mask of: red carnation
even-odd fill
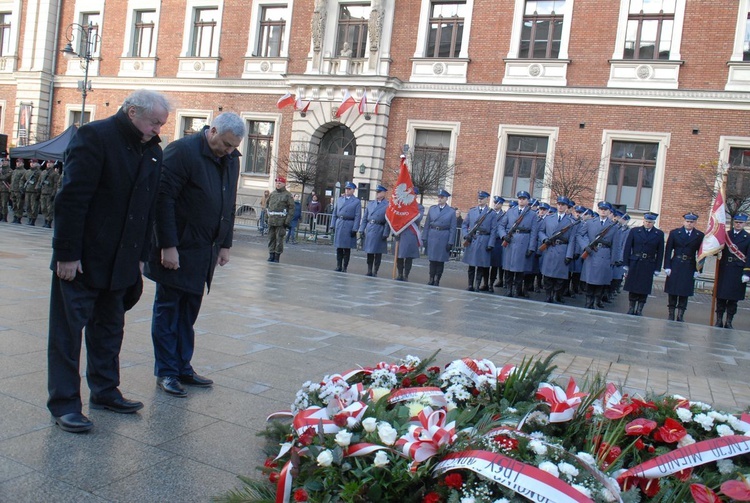
[[[278,467],[278,463],[272,458],[268,457],[264,462],[264,466],[268,468],[274,468]]]
[[[419,374],[416,378],[416,380],[417,384],[422,385],[426,384],[427,383],[429,379],[428,378],[425,374]]]
[[[666,443],[673,443],[677,442],[685,436],[687,432],[683,426],[677,421],[671,418],[667,418],[665,421],[663,426],[657,429],[654,433],[654,439]]]
[[[463,479],[460,473],[453,473],[446,476],[444,481],[446,486],[450,488],[458,490],[462,487],[463,483]]]
[[[642,418],[638,418],[628,423],[625,427],[625,431],[628,436],[648,435],[657,427],[657,423],[651,420]]]
[[[279,478],[279,473],[274,471],[269,474],[269,481],[274,484],[275,484],[278,482]]]
[[[435,492],[430,492],[423,498],[422,503],[438,503],[442,500],[439,494]]]
[[[503,435],[499,435],[494,437],[494,441],[498,443],[503,449],[508,450],[516,450],[518,446],[518,441],[514,438]]]
[[[427,369],[427,371],[433,373],[440,373],[441,371],[440,367],[436,366],[432,366]]]
[[[301,488],[294,491],[294,501],[297,502],[304,502],[308,501],[309,498],[307,492],[303,489]]]
[[[402,381],[402,386],[405,387],[410,387],[412,384],[411,378],[405,377],[404,378]]]
[[[347,424],[347,417],[349,417],[345,414],[335,414],[333,418],[334,424],[339,427],[345,427]]]

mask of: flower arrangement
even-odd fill
[[[629,396],[596,375],[580,389],[572,378],[562,387],[550,381],[555,353],[543,360],[525,359],[520,365],[499,367],[488,360],[465,359],[453,361],[443,368],[431,365],[436,354],[423,361],[410,355],[396,364],[384,363],[324,377],[320,382],[304,382],[289,412],[275,414],[266,434],[275,449],[262,468],[263,480],[241,477],[246,486],[223,495],[216,501],[279,502],[502,503],[520,501],[565,502],[694,502],[750,501],[750,414],[739,417],[678,396],[645,397]]]

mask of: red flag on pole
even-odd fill
[[[306,113],[309,108],[311,101],[305,101],[300,98],[298,98],[295,103],[295,107],[294,105],[295,110],[299,111],[302,113]]]
[[[294,104],[296,100],[295,101],[295,96],[290,93],[287,92],[285,95],[280,98],[277,102],[277,107],[278,109],[282,109],[287,106]]]
[[[400,172],[395,187],[392,192],[390,203],[386,210],[386,218],[394,234],[398,235],[406,229],[419,218],[420,212],[411,177],[406,164],[405,156],[401,156],[401,161]]]
[[[353,106],[356,105],[356,101],[353,96],[349,93],[348,88],[344,94],[341,102],[335,115],[335,117],[340,117]]]
[[[367,100],[366,91],[363,91],[362,97],[360,102],[358,106],[358,108],[360,115],[367,112]]]
[[[382,97],[382,93],[379,93],[378,97],[376,100],[373,113],[375,115],[379,114],[378,113],[379,104],[380,102]]]
[[[707,229],[699,251],[699,262],[705,260],[706,257],[718,254],[724,247],[727,241],[726,226],[726,214],[724,198],[724,191],[723,184],[715,198],[712,211],[710,215]]]

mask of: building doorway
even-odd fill
[[[343,187],[346,182],[353,180],[356,154],[356,140],[351,130],[346,125],[337,125],[324,134],[320,141],[319,151],[321,158],[315,184],[315,190],[324,209],[335,194],[335,186],[338,181],[343,191]]]

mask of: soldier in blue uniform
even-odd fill
[[[501,219],[497,227],[497,236],[504,243],[503,258],[503,267],[508,273],[508,280],[506,284],[508,297],[522,296],[522,288],[525,273],[531,270],[531,259],[537,249],[538,227],[538,217],[531,209],[529,205],[530,193],[520,190],[517,194],[518,205],[509,209]]]
[[[585,222],[578,234],[577,238],[580,249],[587,254],[587,258],[583,261],[581,276],[581,280],[586,283],[586,308],[593,309],[595,300],[598,308],[604,307],[601,297],[605,286],[609,285],[612,279],[612,264],[614,266],[617,249],[616,222],[609,218],[611,207],[610,203],[603,201],[598,204],[599,213],[594,212],[595,217]]]
[[[542,222],[539,229],[538,240],[547,247],[542,253],[542,258],[540,268],[544,278],[544,288],[547,294],[546,302],[551,303],[555,302],[564,303],[562,295],[569,276],[569,265],[573,260],[576,242],[575,238],[578,225],[574,219],[567,214],[570,202],[566,197],[560,196],[557,200],[557,209],[555,214],[548,215]]]
[[[429,260],[429,278],[428,285],[438,286],[444,270],[444,263],[449,261],[457,226],[456,213],[451,207],[447,205],[447,200],[452,195],[442,188],[438,193],[438,204],[433,206],[428,210],[422,232],[423,244]]]
[[[363,250],[367,255],[367,276],[377,276],[378,271],[381,264],[382,254],[387,252],[387,242],[390,232],[390,228],[386,220],[386,210],[389,204],[385,197],[388,189],[382,185],[377,185],[376,190],[376,199],[368,203],[366,207],[358,230],[363,237]]]
[[[696,264],[698,252],[704,236],[703,232],[695,229],[695,223],[699,216],[691,212],[683,215],[685,225],[671,231],[668,236],[664,258],[664,269],[667,277],[664,289],[668,296],[668,320],[682,322],[688,301],[688,297],[693,296],[695,279],[698,275]]]
[[[495,213],[487,205],[490,194],[484,191],[478,191],[478,206],[471,208],[464,219],[462,226],[465,248],[462,261],[468,265],[468,291],[489,291],[488,283],[491,252],[494,245],[496,229]]]
[[[627,264],[626,269],[627,276],[625,280],[624,290],[629,291],[629,309],[627,314],[640,316],[652,288],[654,276],[658,275],[663,261],[664,249],[664,232],[654,226],[658,214],[648,211],[644,216],[643,226],[633,229],[629,232],[623,249],[622,257]]]
[[[504,271],[502,265],[502,255],[503,247],[495,240],[491,254],[490,275],[489,277],[488,288],[490,292],[494,292],[494,287],[503,287]],[[494,206],[493,210],[495,214],[496,221],[499,222],[505,212],[502,209],[505,199],[500,196],[494,196],[493,200]]]
[[[732,329],[733,318],[737,311],[738,300],[745,300],[746,285],[750,279],[750,265],[747,260],[750,255],[750,235],[744,230],[744,226],[748,219],[747,215],[742,214],[734,216],[733,229],[727,235],[727,246],[722,250],[719,262],[717,293],[716,318],[715,326]],[[725,324],[723,320],[725,311],[727,315]]]
[[[613,298],[621,292],[622,284],[625,274],[625,268],[624,263],[620,263],[612,266],[612,278],[609,287],[605,287],[605,294],[602,299],[606,303],[612,302]],[[625,213],[617,209],[612,209],[612,218],[617,224],[615,231],[618,237],[617,241],[619,245],[617,252],[617,257],[623,257],[623,250],[629,229],[624,220]],[[617,262],[623,262],[620,258]]]
[[[420,223],[424,214],[424,208],[422,204],[418,204],[419,211],[419,215],[416,221],[406,229],[401,232],[395,239],[399,241],[398,254],[396,258],[397,274],[396,281],[407,281],[412,267],[413,258],[420,258],[421,238],[419,228]],[[419,195],[419,191],[417,187],[413,187],[413,191],[415,195]]]
[[[357,230],[361,215],[361,204],[359,199],[354,196],[355,184],[351,182],[345,183],[345,194],[339,197],[333,212],[331,227],[335,231],[334,240],[334,244],[337,254],[337,266],[335,270],[338,272],[347,272],[348,263],[349,264],[351,249],[357,247]]]

